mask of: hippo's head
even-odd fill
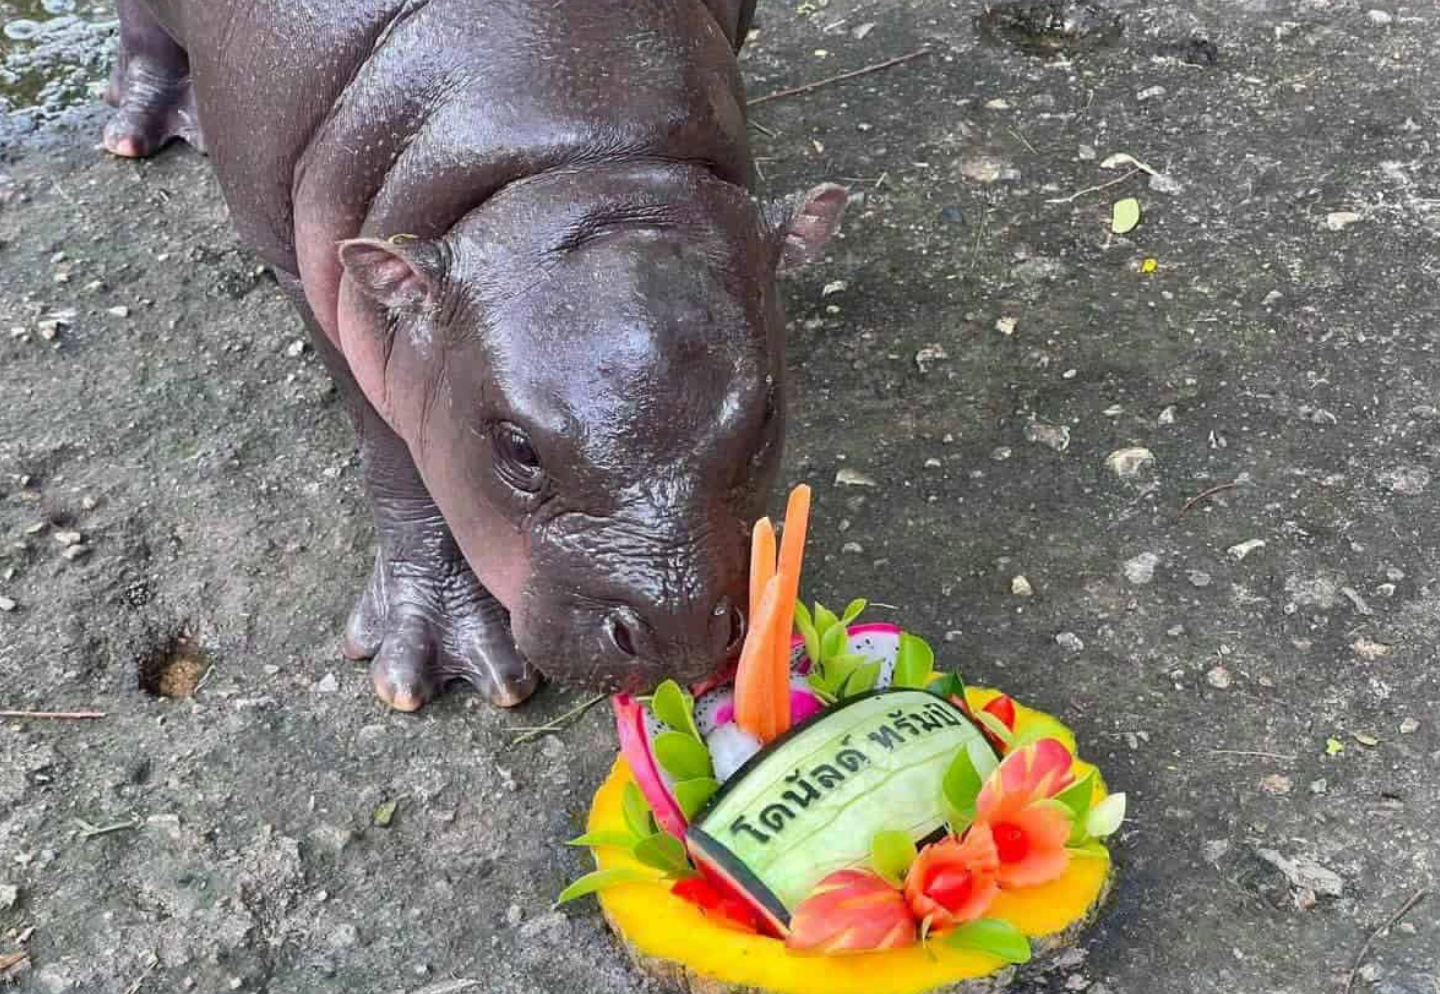
[[[344,243],[339,325],[347,354],[365,348],[379,360],[352,364],[367,395],[408,445],[422,476],[480,581],[509,608],[518,648],[544,673],[601,690],[638,690],[669,676],[690,682],[712,675],[737,648],[745,629],[749,523],[759,514],[778,467],[783,439],[784,324],[776,284],[777,270],[816,257],[836,230],[846,201],[844,189],[824,185],[790,202],[766,206],[697,167],[650,165],[555,172],[510,186],[434,241],[361,240]]]

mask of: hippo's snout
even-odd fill
[[[629,606],[616,608],[606,613],[602,621],[605,642],[622,667],[649,666],[689,683],[711,676],[720,663],[739,650],[744,637],[746,620],[743,612],[731,597],[726,596],[707,608],[701,603],[688,610],[652,610],[647,615]]]

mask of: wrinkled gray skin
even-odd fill
[[[209,153],[240,231],[276,270],[348,401],[359,434],[380,545],[372,576],[346,627],[344,653],[370,663],[377,694],[397,709],[415,710],[451,680],[467,680],[500,706],[524,701],[544,673],[599,690],[638,690],[668,676],[701,681],[731,658],[744,631],[748,524],[760,511],[777,469],[783,432],[783,323],[776,287],[777,269],[815,257],[837,229],[846,194],[828,184],[783,204],[758,205],[747,192],[752,172],[736,58],[755,0],[325,0],[270,5],[237,0],[120,0],[123,45],[108,98],[118,107],[104,139],[113,154],[142,158],[178,137]]]

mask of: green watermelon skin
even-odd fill
[[[701,811],[687,833],[687,844],[697,863],[711,877],[747,900],[778,932],[788,928],[789,914],[824,877],[837,870],[868,864],[873,836],[881,830],[906,830],[918,843],[942,833],[947,815],[941,787],[945,771],[957,753],[977,740],[988,749],[981,731],[951,702],[921,689],[887,689],[851,699],[796,728],[751,759]]]

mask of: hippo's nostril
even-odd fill
[[[744,614],[738,606],[730,606],[728,610],[729,620],[729,635],[726,648],[727,654],[737,651],[741,648],[746,634],[746,619]]]
[[[636,657],[638,653],[635,642],[635,625],[639,622],[626,610],[622,609],[613,613],[605,621],[606,630],[612,643],[618,652],[627,657]]]

